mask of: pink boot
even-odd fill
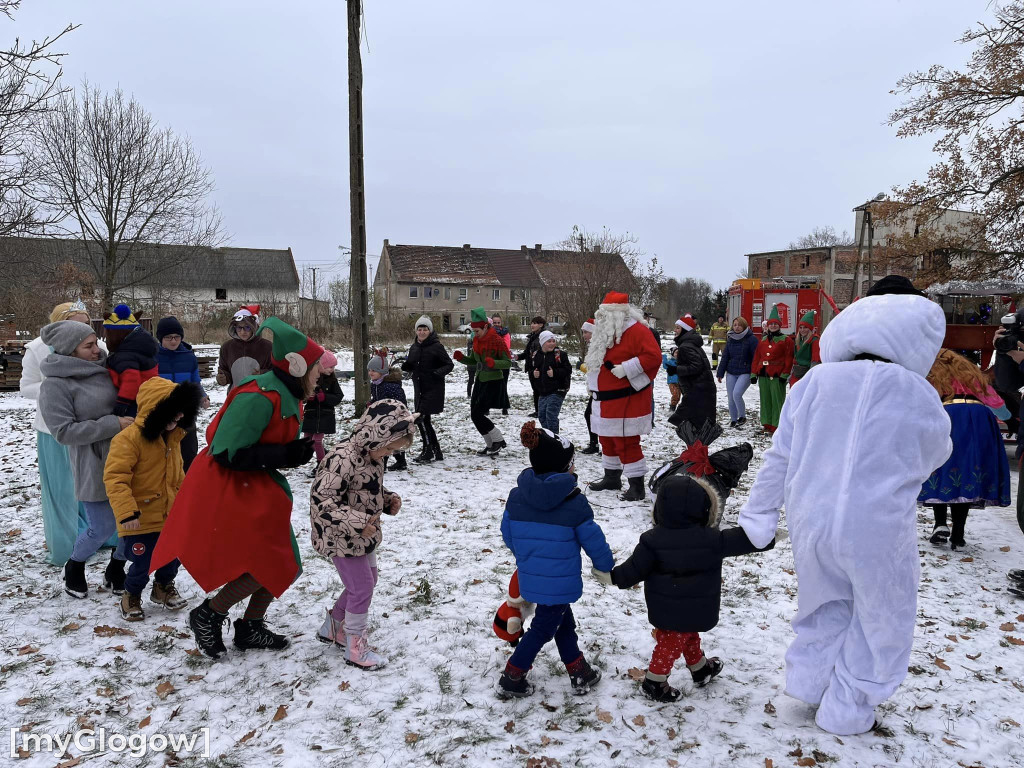
[[[331,609],[327,609],[325,621],[317,632],[316,636],[318,640],[326,644],[336,644],[342,648],[346,648],[346,638],[344,620],[340,621],[334,619]]]
[[[366,632],[367,614],[354,614],[349,611],[346,615],[345,628],[347,640],[345,659],[348,664],[368,670],[383,668],[387,663],[387,659],[376,652],[369,645]]]

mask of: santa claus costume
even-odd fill
[[[661,367],[661,351],[643,317],[641,310],[630,305],[626,293],[609,292],[595,314],[594,329],[586,358],[588,390],[592,393],[593,404],[590,424],[593,432],[598,435],[602,451],[603,479],[590,485],[591,490],[620,490],[623,473],[627,479],[630,489],[622,496],[622,500],[635,501],[645,499],[644,479],[647,468],[639,437],[651,431],[653,410],[652,385]]]

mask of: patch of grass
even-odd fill
[[[452,685],[451,662],[441,664],[433,669],[437,677],[440,691],[443,695],[449,696],[453,694],[454,690]]]
[[[140,650],[150,654],[161,655],[168,655],[174,648],[174,638],[168,633],[160,632],[149,638],[142,639],[138,641],[137,646]]]
[[[414,605],[429,605],[433,598],[432,588],[429,582],[425,577],[421,577],[415,586],[412,598],[409,602]]]

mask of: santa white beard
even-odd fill
[[[608,349],[620,342],[623,333],[632,321],[644,323],[643,313],[639,308],[625,304],[602,305],[595,314],[595,326],[585,359],[585,363],[590,371],[596,371],[602,366]]]

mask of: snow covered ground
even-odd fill
[[[33,754],[20,761],[23,765],[88,765],[278,766],[653,766],[1024,766],[1024,604],[1005,591],[1005,571],[1024,566],[1024,541],[1009,508],[973,512],[967,524],[968,549],[955,553],[928,545],[929,517],[920,514],[922,578],[917,636],[908,680],[880,710],[883,733],[839,739],[821,731],[783,696],[783,658],[795,609],[796,581],[789,542],[764,555],[729,560],[725,564],[721,623],[703,637],[706,651],[725,660],[725,671],[712,685],[695,692],[683,667],[671,677],[686,693],[677,704],[656,705],[639,696],[638,679],[653,647],[641,590],[605,589],[590,579],[575,610],[584,652],[605,674],[597,691],[575,698],[553,648],[544,649],[531,675],[538,689],[534,697],[511,703],[497,701],[493,687],[510,650],[491,633],[491,622],[514,566],[498,532],[504,498],[529,459],[516,438],[530,406],[529,386],[520,372],[511,379],[512,415],[496,418],[512,446],[495,460],[472,454],[482,443],[469,421],[464,368],[449,378],[447,411],[435,420],[446,454],[446,462],[388,476],[388,485],[406,500],[400,516],[387,522],[379,555],[381,578],[371,609],[373,640],[392,663],[374,674],[346,666],[339,651],[316,642],[314,634],[341,587],[332,565],[314,553],[309,542],[308,469],[288,473],[296,501],[293,522],[304,560],[304,575],[269,611],[268,621],[293,638],[287,652],[235,652],[217,663],[196,654],[184,613],[169,613],[145,601],[146,622],[123,623],[112,596],[98,590],[106,553],[89,563],[90,596],[81,602],[62,594],[59,570],[45,563],[30,403],[15,394],[0,395],[0,708],[5,729],[65,735],[84,727],[120,734],[188,734],[209,727],[210,758],[179,749],[176,756],[84,755],[72,745],[68,756]],[[650,519],[650,502],[627,504],[608,492],[588,495],[618,560],[627,557]],[[755,463],[728,506],[725,525],[734,521],[769,442],[756,425],[756,390],[746,394],[752,420],[742,432],[727,431],[720,445],[747,440],[755,446]],[[656,384],[658,424],[643,445],[654,467],[678,453],[681,444],[666,423],[668,392],[662,377]],[[579,446],[586,442],[582,377],[577,373],[561,416],[563,428]],[[600,477],[600,457],[577,457],[582,482]],[[184,570],[177,584],[194,606],[203,596]],[[352,385],[346,382],[340,429],[352,415]],[[719,391],[720,421],[728,422],[723,391]]]

